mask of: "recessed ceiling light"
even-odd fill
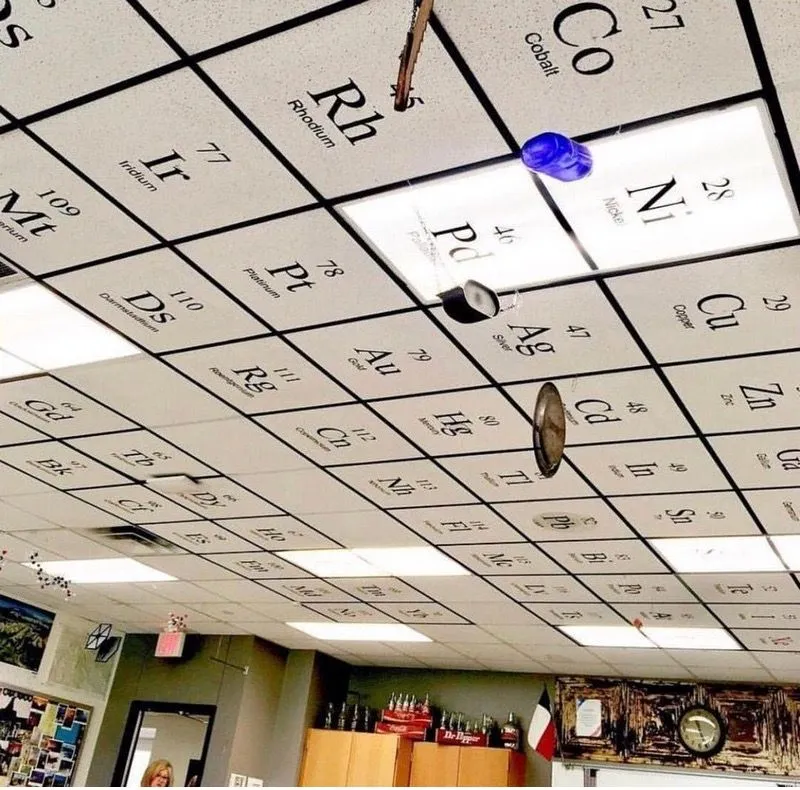
[[[743,537],[700,538],[670,538],[649,540],[650,544],[658,551],[677,573],[720,573],[780,571],[785,569],[779,558],[764,537],[747,536]]]
[[[719,628],[683,628],[656,627],[642,629],[643,633],[660,648],[675,649],[718,650],[738,650],[742,648],[725,629]]]
[[[318,576],[325,578],[383,576],[385,572],[369,564],[349,550],[341,549],[332,550],[291,550],[274,552],[276,555]]]
[[[318,639],[333,641],[366,641],[389,642],[431,642],[431,639],[406,625],[394,623],[379,624],[371,623],[298,622],[288,622],[287,625]]]
[[[800,535],[786,535],[782,536],[771,536],[771,539],[782,559],[789,568],[794,571],[800,570]]]
[[[41,369],[50,370],[139,354],[139,350],[119,334],[103,326],[39,284],[30,284],[0,292],[0,348]]]
[[[41,373],[40,369],[33,366],[4,351],[0,350],[0,380]],[[0,340],[2,340],[2,331],[0,328]]]
[[[74,584],[153,582],[174,581],[176,578],[130,558],[103,559],[66,561],[52,561],[37,563],[45,572],[53,576],[60,576]],[[23,563],[26,567],[36,568],[32,563]]]
[[[470,279],[497,290],[590,272],[588,265],[564,232],[538,191],[530,174],[520,161],[514,161],[428,182],[351,203],[341,208],[414,290],[425,300],[435,300],[439,294]]]
[[[354,549],[353,553],[390,575],[401,577],[444,576],[470,575],[470,571],[436,549],[428,547],[413,547],[411,548],[384,548]]]
[[[292,550],[274,552],[280,557],[324,578],[343,577],[394,576],[401,577],[444,576],[469,575],[469,571],[436,549],[428,547],[414,547],[412,548],[377,548],[344,550]]]
[[[631,647],[654,648],[654,644],[642,634],[639,630],[632,626],[559,626],[560,630],[582,645],[589,647]]]

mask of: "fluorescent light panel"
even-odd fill
[[[800,535],[786,535],[784,536],[771,536],[771,539],[781,557],[785,563],[791,570],[796,571],[800,570]]]
[[[742,648],[724,628],[683,628],[655,627],[642,629],[643,633],[660,648],[671,649],[717,650],[738,650]]]
[[[139,354],[139,350],[119,334],[103,326],[38,284],[30,284],[0,292],[0,349],[44,370],[50,370]]]
[[[469,571],[436,549],[428,547],[415,547],[411,548],[371,548],[347,550],[295,550],[274,552],[280,557],[322,578],[386,576],[418,577],[469,575]]]
[[[559,626],[560,630],[583,646],[592,647],[630,647],[653,648],[654,644],[633,626]]]
[[[40,369],[4,351],[0,350],[0,380],[8,379],[40,373]],[[0,327],[0,341],[2,341],[2,327]]]
[[[694,538],[679,538],[651,539],[649,544],[658,551],[677,573],[724,573],[781,571],[785,569],[780,559],[764,537],[748,537]]]
[[[287,625],[320,640],[333,641],[364,641],[387,642],[429,642],[433,640],[405,625],[394,623],[377,624],[373,623],[296,622],[288,622]]]
[[[176,578],[130,558],[114,558],[112,559],[78,560],[70,561],[51,561],[39,563],[40,567],[47,573],[53,576],[60,576],[75,584],[113,583],[152,582],[174,581]],[[27,568],[37,568],[33,563],[24,563]]]
[[[726,109],[699,113],[589,142],[594,164],[591,176],[568,184],[544,177],[544,183],[602,271],[628,268],[794,237],[800,230],[764,101],[754,100]],[[473,278],[496,291],[562,279],[590,271],[550,212],[525,167],[517,160],[429,181],[344,205],[341,209],[386,260],[424,300],[434,301],[447,288]]]

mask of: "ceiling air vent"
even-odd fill
[[[98,541],[116,549],[128,555],[145,555],[185,553],[179,547],[167,540],[135,525],[94,528],[83,530],[87,535]]]

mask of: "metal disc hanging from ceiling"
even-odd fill
[[[554,476],[560,465],[564,452],[566,429],[566,421],[563,403],[558,390],[554,384],[548,382],[543,385],[539,391],[533,413],[533,449],[536,462],[541,473],[548,478]]]

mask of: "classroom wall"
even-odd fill
[[[552,699],[554,695],[554,681],[552,677],[531,674],[478,671],[409,669],[353,666],[350,672],[349,692],[359,695],[360,703],[376,708],[384,708],[392,692],[416,694],[419,698],[429,692],[432,704],[439,708],[464,712],[466,716],[474,718],[486,712],[502,724],[512,710],[523,727],[523,741],[525,741],[532,714],[546,682]],[[551,764],[533,752],[526,744],[525,748],[527,759],[526,783],[530,786],[551,786]]]

